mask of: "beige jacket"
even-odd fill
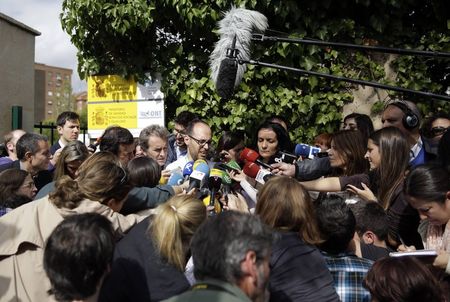
[[[120,234],[127,231],[134,225],[142,220],[145,216],[132,215],[124,216],[113,211],[108,207],[95,201],[83,200],[76,209],[59,209],[50,202],[48,196],[24,205],[8,213],[0,218],[0,300],[5,302],[16,301],[24,302],[31,301],[55,301],[46,293],[50,288],[50,283],[43,268],[43,253],[46,241],[55,227],[68,215],[79,214],[89,212],[96,212],[108,218],[112,223],[116,231]]]

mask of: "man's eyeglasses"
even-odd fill
[[[435,137],[441,135],[443,135],[450,127],[444,128],[446,127],[437,126],[439,127],[433,127],[431,130],[432,135]]]
[[[202,147],[207,144],[208,144],[209,147],[212,143],[212,140],[201,140],[197,139],[190,135],[187,135],[192,139],[201,147]]]

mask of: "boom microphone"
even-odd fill
[[[224,98],[228,98],[232,96],[234,88],[238,86],[242,79],[246,66],[242,64],[237,64],[236,56],[243,60],[250,60],[250,47],[253,31],[263,32],[268,28],[267,18],[260,13],[255,11],[232,7],[224,16],[224,18],[218,23],[219,27],[220,40],[215,45],[215,47],[210,56],[211,79],[213,80],[220,96]]]
[[[260,155],[255,151],[249,148],[244,148],[240,155],[240,159],[244,161],[247,161],[257,163],[257,164],[270,170],[273,168],[259,159]]]

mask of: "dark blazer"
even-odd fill
[[[318,301],[339,302],[339,297],[334,287],[334,282],[323,257],[317,248],[307,244],[302,240],[297,232],[290,232],[286,233],[279,233],[279,239],[273,244],[270,262],[270,269],[271,269],[269,281],[270,302],[283,301],[295,301],[314,302]]]
[[[53,173],[47,170],[42,170],[44,171],[39,171],[34,177],[33,175],[33,180],[38,191],[47,184],[53,181]],[[18,160],[13,161],[13,162],[3,165],[0,166],[0,172],[1,172],[8,169],[20,169],[20,161]]]
[[[120,301],[147,302],[163,300],[182,293],[190,288],[188,281],[184,274],[173,266],[167,263],[158,253],[155,249],[152,240],[147,233],[147,229],[151,218],[147,218],[131,229],[131,230],[116,246],[114,253],[114,258],[111,272],[106,278],[103,284],[98,301],[102,302],[109,301]]]
[[[61,148],[60,144],[59,143],[59,139],[56,143],[51,146],[50,151],[53,156],[57,150]]]

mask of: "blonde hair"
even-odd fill
[[[255,213],[258,214],[263,222],[278,231],[291,232],[298,232],[302,239],[309,244],[316,245],[322,242],[317,223],[315,212],[309,195],[300,183],[294,179],[289,177],[279,176],[269,180],[258,193],[258,201],[256,205]]]
[[[206,209],[203,203],[196,198],[189,195],[177,195],[157,207],[154,215],[149,227],[148,231],[152,238],[155,245],[161,256],[165,258],[169,264],[173,265],[179,270],[183,272],[186,264],[186,252],[195,231],[206,218]]]
[[[77,207],[80,201],[86,198],[100,203],[104,203],[112,199],[120,201],[126,197],[131,188],[128,182],[126,171],[120,165],[116,157],[111,152],[98,152],[87,159],[80,167],[77,172],[77,177],[74,181],[66,174],[56,181],[54,192],[50,193],[49,198],[58,208],[64,207],[71,209]]]

